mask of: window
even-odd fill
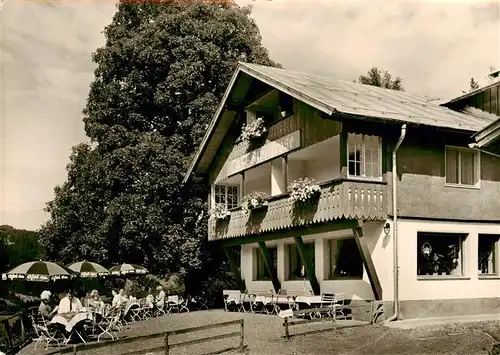
[[[294,244],[288,245],[289,257],[289,279],[303,279],[307,278],[307,273],[305,269],[305,263],[301,260],[297,246]],[[308,256],[311,261],[313,268],[313,273],[314,271],[315,258],[314,251],[314,243],[305,243],[306,252]]]
[[[498,272],[496,263],[498,257],[497,253],[499,241],[500,236],[496,235],[490,235],[480,234],[478,237],[478,274],[497,274]]]
[[[445,159],[446,161],[446,184],[452,184],[474,186],[478,184],[479,180],[479,153],[474,150],[463,148],[446,147]]]
[[[225,204],[228,209],[235,208],[239,206],[239,190],[238,186],[226,185],[214,185],[214,192],[215,204]]]
[[[463,243],[467,235],[461,234],[435,233],[427,233],[419,232],[417,236],[417,250],[418,254],[417,259],[417,275],[452,275],[459,276],[463,275],[462,267],[463,257],[462,253],[463,247]]]
[[[344,239],[335,239],[329,240],[330,252],[330,279],[339,278],[362,278],[363,274],[363,265],[362,258],[354,238],[346,238]]]
[[[271,276],[266,266],[265,261],[260,248],[254,248],[255,257],[256,263],[256,276],[255,280],[271,280]],[[274,268],[277,269],[277,247],[267,247],[273,264]]]
[[[381,141],[380,137],[374,136],[355,134],[349,134],[347,143],[348,147],[348,164],[349,176],[368,178],[381,178]]]

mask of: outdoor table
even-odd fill
[[[295,299],[295,303],[304,303],[310,306],[313,304],[321,304],[322,296],[320,295],[318,296],[297,296]]]
[[[94,318],[92,312],[86,311],[75,313],[75,312],[59,314],[55,315],[50,322],[50,324],[60,324],[64,326],[66,331],[69,333],[66,343],[69,341],[74,333],[85,343],[86,343],[85,339],[82,336],[76,329],[75,326],[79,323],[86,320],[93,320]]]
[[[262,303],[265,305],[272,302],[279,304],[288,304],[289,302],[288,297],[283,295],[279,295],[277,296],[275,295],[271,296],[259,295],[255,297],[255,302],[258,303]]]
[[[237,304],[241,303],[241,294],[234,294],[232,293],[228,295],[227,300],[226,298],[227,303],[232,302],[236,303]],[[170,300],[167,301],[170,302]]]

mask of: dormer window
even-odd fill
[[[348,173],[350,177],[366,178],[371,179],[380,179],[382,175],[381,172],[381,155],[381,137],[357,134],[349,134],[347,143],[348,155]]]

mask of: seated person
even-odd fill
[[[165,303],[165,299],[166,295],[164,291],[163,292],[163,288],[160,284],[159,286],[158,284],[157,289],[159,292],[156,298],[156,307],[163,309]]]
[[[94,289],[91,292],[88,299],[88,304],[90,308],[99,308],[103,306],[104,304],[104,303],[100,298],[98,291]]]
[[[82,311],[83,307],[79,299],[73,296],[71,291],[67,291],[65,297],[61,299],[60,303],[59,304],[58,314],[68,313],[73,312],[77,312]]]
[[[82,306],[86,308],[90,307],[89,306],[90,292],[86,292],[85,296],[81,299]]]
[[[154,299],[155,299],[152,293],[151,294],[151,289],[150,291],[149,289],[148,294],[146,298],[146,303],[149,308],[153,308],[154,304]]]
[[[41,297],[41,302],[39,306],[38,313],[42,316],[46,318],[51,319],[58,310],[58,306],[54,307],[54,310],[49,304],[50,299],[51,295],[51,291],[46,290],[41,293],[40,299]]]
[[[125,304],[128,300],[124,293],[124,289],[120,289],[118,293],[113,293],[114,295],[112,302],[112,307],[114,308],[119,307],[123,304]]]

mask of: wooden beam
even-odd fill
[[[348,137],[348,133],[346,130],[345,124],[346,123],[342,122],[342,130],[340,134],[339,141],[340,157],[339,155],[340,169],[340,177],[345,179],[348,175],[348,158],[347,154],[348,146],[347,141]]]
[[[282,158],[282,171],[285,189],[286,190],[282,192],[285,193],[288,191],[288,159],[287,155],[284,155]]]
[[[233,249],[229,247],[223,247],[224,251],[227,257],[232,271],[238,286],[240,290],[244,287],[242,277],[241,279],[241,274],[240,269],[237,262],[235,254]]]
[[[258,242],[258,243],[260,251],[264,259],[265,266],[269,273],[271,277],[271,281],[272,281],[275,292],[278,293],[278,292],[281,288],[280,282],[277,275],[277,271],[273,264],[273,260],[272,260],[268,249],[264,241],[263,241]]]
[[[229,238],[225,239],[215,240],[214,241],[218,241],[225,247],[247,244],[254,243],[261,241],[277,240],[287,238],[291,238],[297,236],[322,233],[339,230],[350,229],[355,228],[358,224],[357,220],[343,219],[341,220],[333,221],[322,224],[301,226],[293,228],[283,229],[275,231],[264,232],[256,235]]]
[[[304,264],[306,273],[312,289],[315,295],[320,295],[320,286],[316,278],[314,265],[308,254],[304,243],[301,236],[294,237],[296,245],[298,251],[301,259]]]
[[[241,186],[240,201],[239,206],[241,203],[241,201],[245,195],[245,171],[244,171],[240,173],[241,179]]]
[[[374,296],[376,300],[382,300],[382,288],[372,259],[365,238],[363,237],[362,222],[359,222],[359,226],[352,229],[355,239],[357,245],[361,255],[364,266],[367,272],[370,283]]]

